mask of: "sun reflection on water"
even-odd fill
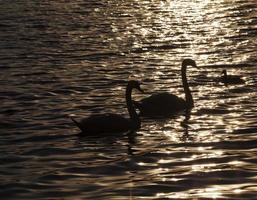
[[[240,194],[246,190],[242,189],[243,187],[247,188],[247,185],[241,185],[239,189],[238,186],[232,185],[226,185],[226,187],[219,186],[217,185],[213,185],[213,186],[205,188],[199,189],[193,189],[188,191],[188,192],[168,193],[158,193],[157,192],[156,197],[160,198],[177,199],[197,199],[201,198],[214,199],[220,199],[226,198],[226,194],[232,192],[237,195]]]
[[[202,164],[192,165],[192,171],[198,171],[205,172],[209,172],[213,170],[213,168],[217,166],[217,164],[213,163],[209,164]]]
[[[170,194],[160,193],[156,194],[157,197],[160,198],[179,199],[198,199],[200,197],[204,198],[213,199],[221,198],[223,197],[222,193],[218,188],[213,187],[209,188],[203,189],[196,191],[193,190],[187,193],[168,193]]]

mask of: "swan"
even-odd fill
[[[227,75],[227,70],[224,69],[222,72],[223,76],[221,78],[221,82],[225,84],[242,84],[246,82],[239,76],[235,75]]]
[[[98,134],[107,133],[119,133],[136,130],[140,128],[141,124],[141,122],[132,102],[132,97],[131,99],[132,91],[134,88],[142,92],[144,91],[140,88],[140,84],[139,82],[134,80],[130,80],[127,85],[126,90],[126,100],[127,108],[130,118],[124,118],[123,116],[116,114],[102,114],[92,115],[87,118],[85,118],[78,122],[73,118],[71,118],[73,122],[77,125],[80,130],[82,135]]]
[[[147,117],[167,117],[180,111],[194,107],[194,103],[189,86],[186,75],[187,66],[197,67],[197,66],[194,60],[190,59],[184,59],[181,66],[182,80],[185,96],[185,100],[173,94],[166,92],[152,94],[152,95],[143,99],[138,102],[134,100],[135,107],[140,111],[140,115]]]

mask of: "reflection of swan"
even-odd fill
[[[165,92],[161,93],[157,93],[143,99],[139,102],[134,102],[135,106],[140,110],[140,114],[143,116],[152,117],[163,117],[168,116],[182,110],[189,109],[193,107],[194,105],[193,99],[189,87],[187,80],[186,73],[187,66],[190,66],[197,67],[195,61],[191,59],[185,59],[182,63],[181,71],[182,75],[182,81],[185,94],[185,100],[172,94]]]
[[[128,82],[126,89],[126,98],[127,108],[129,113],[130,119],[125,118],[120,115],[116,114],[105,114],[93,115],[87,118],[83,119],[79,122],[72,118],[73,122],[79,127],[84,135],[91,134],[112,133],[120,133],[130,131],[132,131],[140,128],[141,122],[139,118],[133,105],[131,97],[132,91],[133,88],[137,89],[142,92],[139,82],[134,80],[132,80]]]
[[[227,71],[225,70],[222,71],[223,76],[221,78],[221,82],[225,83],[226,84],[242,84],[246,82],[242,79],[241,78],[240,76],[232,75],[227,75]]]

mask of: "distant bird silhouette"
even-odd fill
[[[188,109],[194,107],[194,103],[188,83],[186,74],[187,66],[190,66],[197,67],[195,61],[191,59],[185,59],[182,63],[181,71],[182,75],[182,80],[185,96],[185,100],[173,94],[171,94],[167,92],[157,93],[143,99],[138,102],[134,101],[134,103],[136,107],[140,111],[140,115],[147,117],[155,118],[156,117],[167,117],[180,111]]]
[[[223,75],[220,80],[225,84],[242,84],[246,82],[239,76],[235,75],[227,75],[227,71],[225,70],[223,70],[222,73]]]
[[[124,118],[123,116],[116,114],[104,114],[92,115],[87,118],[82,119],[80,122],[76,121],[73,117],[72,120],[78,127],[81,131],[81,135],[103,134],[114,133],[122,133],[139,129],[141,125],[141,122],[132,102],[132,97],[131,97],[133,88],[134,89],[136,89],[142,92],[143,92],[138,81],[132,80],[130,80],[127,85],[126,90],[126,102],[128,111],[130,118]]]

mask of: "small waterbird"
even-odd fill
[[[227,75],[227,70],[224,69],[222,72],[221,82],[223,82],[225,84],[243,84],[246,82],[240,77],[242,76],[234,75]]]

